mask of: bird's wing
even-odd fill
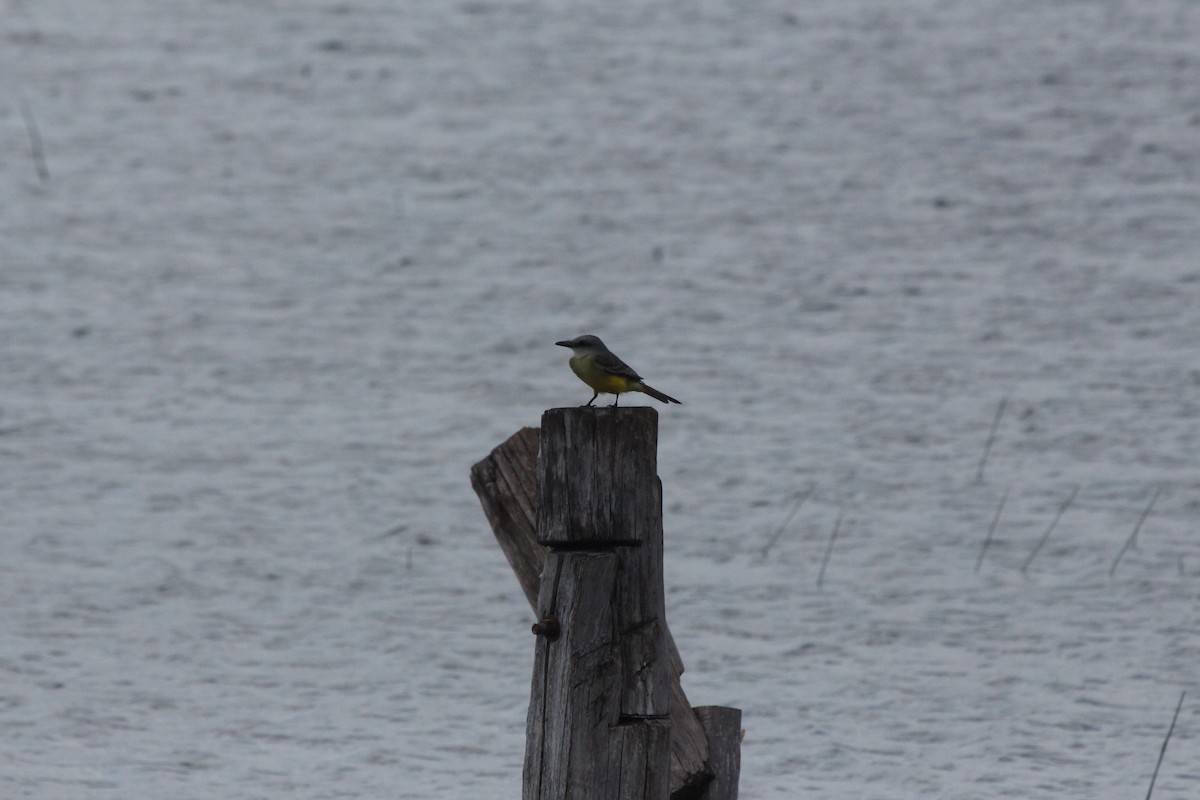
[[[607,373],[624,377],[641,382],[642,378],[635,371],[616,356],[610,352],[605,352],[596,354],[593,363],[602,370]]]

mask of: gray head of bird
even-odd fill
[[[588,334],[578,336],[573,339],[558,341],[556,345],[570,348],[576,351],[603,350],[607,349],[599,337]]]

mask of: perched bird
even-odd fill
[[[615,395],[613,406],[617,407],[620,393],[635,391],[644,393],[664,403],[680,404],[682,402],[647,385],[637,373],[609,350],[599,338],[593,335],[582,335],[570,340],[557,341],[556,345],[571,348],[573,352],[569,364],[574,373],[594,391],[594,395],[584,406],[591,406],[600,393],[609,393]]]

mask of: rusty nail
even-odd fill
[[[544,636],[549,642],[558,639],[561,629],[558,621],[553,615],[548,615],[539,622],[532,625],[532,631],[533,635]]]

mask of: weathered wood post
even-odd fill
[[[471,467],[471,481],[498,541],[538,619],[542,620],[544,576],[562,573],[563,554],[575,545],[553,543],[552,550],[538,540],[538,526],[542,504],[539,490],[543,465],[538,461],[544,434],[537,427],[521,429]],[[741,730],[739,710],[712,706],[693,710],[679,680],[684,667],[664,617],[658,617],[668,662],[670,739],[670,791],[672,800],[736,800],[738,792]],[[638,716],[617,713],[617,722],[627,723],[612,735],[621,738],[624,759],[623,774],[632,778],[640,772],[634,761],[653,752],[638,741],[641,729],[630,725]],[[563,409],[562,430],[545,438],[559,448],[567,444],[566,425],[572,414],[613,414],[605,422],[625,421],[606,409]],[[558,680],[553,674],[535,671],[530,720],[537,705],[539,720],[547,713],[546,704],[567,702],[559,697],[547,700],[544,687],[539,701],[538,675]],[[655,477],[654,529],[656,558],[661,558],[661,487]],[[629,554],[630,544],[599,548],[599,561],[613,562],[604,555]],[[549,643],[539,641],[536,649],[538,671],[551,654]],[[655,440],[657,418],[651,409],[629,409],[639,414],[651,414],[648,442]],[[584,626],[579,642],[599,630],[610,630],[616,615],[609,614],[606,623],[592,630]],[[561,589],[556,596],[558,607],[572,607],[577,602]],[[595,652],[611,655],[615,650],[606,633]],[[576,569],[594,569],[593,559],[577,559]],[[557,572],[551,573],[549,555],[557,549]],[[653,584],[661,599],[661,567]],[[542,633],[550,634],[556,626],[539,622]],[[606,568],[595,568],[605,584],[609,579]],[[588,647],[577,644],[574,649],[589,656]],[[584,543],[574,550],[583,554],[590,545]],[[651,727],[662,724],[651,717],[645,717]],[[528,739],[541,734],[531,727]],[[581,582],[569,579],[567,586],[579,586]],[[628,792],[613,797],[639,796]],[[639,638],[644,644],[653,640],[644,636]],[[652,552],[638,544],[644,555]],[[554,728],[570,737],[565,728]],[[564,632],[557,618],[560,637]],[[572,741],[559,738],[560,745]],[[534,753],[530,744],[527,757]]]
[[[539,460],[538,540],[549,548],[540,583],[537,611],[541,633],[536,646],[523,785],[523,800],[668,800],[670,793],[669,661],[664,638],[661,500],[656,472],[657,414],[652,408],[556,408],[544,412]]]

